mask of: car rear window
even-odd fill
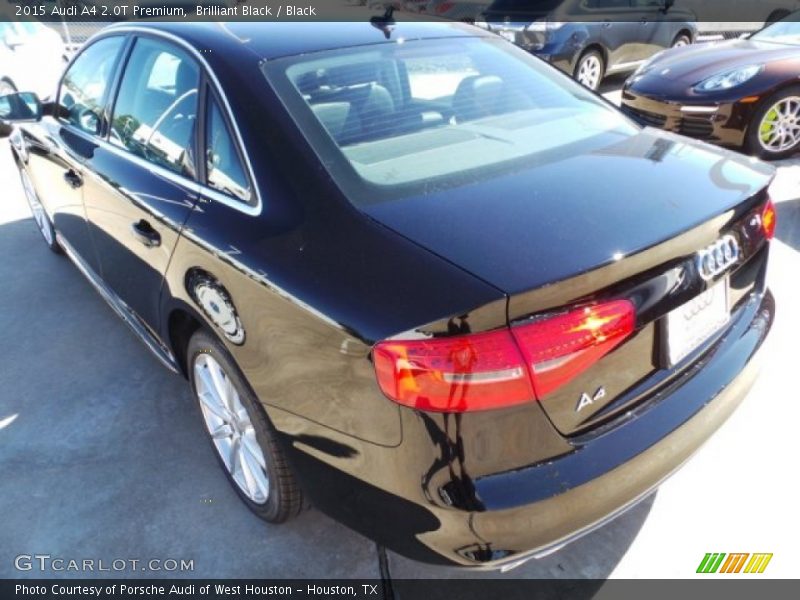
[[[488,172],[535,160],[554,150],[585,145],[591,138],[617,130],[630,130],[632,124],[597,97],[541,61],[503,41],[492,38],[467,37],[458,39],[411,41],[316,53],[267,62],[263,68],[267,77],[278,92],[291,115],[334,176],[354,201],[370,202],[415,192],[414,188],[436,185],[458,185],[488,176]]]

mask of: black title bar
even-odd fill
[[[425,0],[259,0],[0,0],[0,21],[26,20],[78,22],[97,21],[133,21],[154,19],[173,21],[355,21],[366,20],[381,13],[391,6],[396,20],[431,20],[439,18],[471,22],[485,20],[496,22],[528,23],[536,21],[575,22],[640,22],[643,18],[653,23],[661,20],[709,22],[747,23],[757,27],[765,23],[788,17],[800,20],[800,0],[653,0],[649,3],[638,0],[494,0],[453,0],[443,3],[430,3]]]

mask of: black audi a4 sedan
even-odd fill
[[[498,568],[548,553],[612,518],[650,493],[713,433],[741,401],[756,376],[756,355],[773,321],[774,303],[764,281],[775,216],[768,194],[773,168],[673,134],[642,128],[562,73],[494,35],[463,24],[192,24],[114,25],[87,43],[66,70],[53,103],[23,92],[0,99],[0,116],[12,124],[11,149],[36,221],[49,248],[65,253],[166,366],[187,377],[222,467],[247,507],[268,521],[281,523],[308,503],[399,553],[427,562]]]
[[[704,44],[658,55],[639,69],[625,84],[622,95],[622,110],[642,124],[662,128],[733,148],[739,148],[765,159],[783,159],[800,151],[800,11],[747,38],[712,44]]]

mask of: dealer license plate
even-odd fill
[[[667,314],[667,348],[670,365],[675,365],[685,358],[705,342],[728,323],[730,319],[729,300],[729,284],[727,278],[709,289]]]

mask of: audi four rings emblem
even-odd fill
[[[727,269],[738,261],[740,253],[739,245],[736,239],[733,235],[726,235],[708,247],[698,252],[696,260],[697,268],[701,278],[707,281],[726,271]]]

